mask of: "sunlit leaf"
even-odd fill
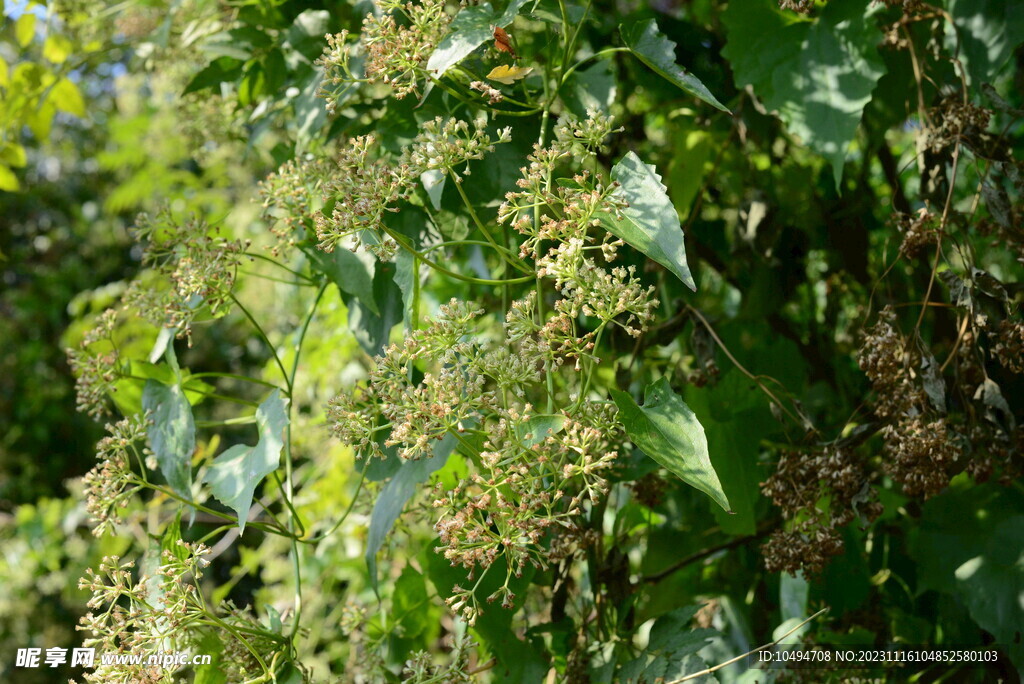
[[[687,263],[682,230],[677,212],[653,166],[646,164],[632,151],[612,168],[612,178],[620,184],[619,193],[629,204],[620,217],[607,213],[601,214],[600,219],[605,227],[612,233],[667,268],[692,290],[697,290]]]
[[[708,445],[703,428],[692,411],[670,387],[667,379],[663,377],[647,387],[643,406],[638,406],[629,393],[613,389],[611,393],[619,412],[619,417],[631,441],[649,456],[687,483],[708,495],[725,510],[730,510],[730,505],[708,455]]]
[[[526,77],[533,71],[533,67],[525,67],[501,65],[491,70],[486,76],[487,79],[509,85],[513,84],[516,81]]]
[[[256,420],[260,438],[255,446],[235,445],[217,457],[204,478],[204,482],[208,483],[214,497],[237,514],[240,529],[244,530],[256,487],[267,476],[279,467],[281,454],[284,444],[284,432],[289,422],[287,411],[287,400],[281,398],[279,390],[275,389],[256,411]]]
[[[676,63],[675,52],[676,44],[659,31],[655,19],[650,19],[621,27],[621,33],[624,41],[634,55],[650,68],[675,85],[705,102],[725,112],[730,112],[704,85],[701,81]]]

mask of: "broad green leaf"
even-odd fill
[[[400,289],[395,281],[396,265],[391,263],[377,262],[373,279],[373,297],[370,301],[362,298],[345,297],[348,313],[349,326],[361,347],[370,355],[379,355],[388,344],[392,328],[403,320],[403,301]]]
[[[527,0],[511,0],[504,13],[497,13],[487,1],[477,6],[464,7],[452,21],[449,32],[440,42],[427,61],[426,69],[436,78],[440,78],[453,66],[469,55],[478,47],[493,37],[493,26],[506,27],[511,23]]]
[[[612,389],[611,394],[619,410],[619,417],[632,443],[664,467],[687,483],[708,495],[725,510],[729,511],[731,507],[709,458],[708,447],[704,431],[693,412],[671,388],[667,379],[663,377],[647,387],[643,407],[638,406],[629,393]]]
[[[594,109],[607,113],[615,99],[617,88],[615,74],[612,67],[613,62],[609,60],[602,60],[587,69],[574,72],[569,78],[566,86],[563,90],[563,99],[571,112],[581,119],[586,118],[588,110]]]
[[[609,231],[667,268],[692,290],[697,290],[687,263],[682,230],[678,215],[654,167],[644,163],[632,150],[612,168],[611,177],[621,185],[618,191],[621,197],[629,203],[629,207],[623,211],[621,218],[608,213],[602,213],[600,217],[602,222]]]
[[[414,638],[422,634],[431,626],[430,605],[430,597],[428,593],[424,576],[411,565],[407,564],[398,578],[395,582],[392,600],[392,619],[395,625],[400,627],[401,631],[394,635],[403,638]],[[438,623],[434,622],[435,628]]]
[[[967,560],[955,570],[957,592],[964,600],[974,621],[982,628],[993,635],[997,643],[1006,644],[1008,652],[1018,670],[1024,670],[1024,646],[1020,645],[1021,629],[1024,622],[1024,514],[1006,519],[988,532],[985,551]]]
[[[373,314],[379,314],[379,309],[373,294],[373,286],[375,258],[366,251],[355,253],[348,249],[339,248],[328,254],[316,248],[305,251],[319,270],[334,282],[340,291],[358,298]]]
[[[421,561],[431,582],[441,597],[451,596],[453,585],[475,589],[475,595],[483,610],[473,627],[483,645],[498,661],[492,671],[494,682],[523,683],[543,682],[550,668],[538,647],[518,636],[513,619],[525,603],[529,586],[537,571],[528,563],[520,576],[509,576],[507,586],[515,595],[512,609],[503,609],[497,604],[489,604],[486,599],[503,585],[506,575],[504,563],[498,562],[491,571],[482,576],[477,568],[474,579],[469,579],[469,571],[461,566],[452,566],[442,553],[437,553],[431,544],[421,555]]]
[[[624,664],[614,680],[626,684],[645,684],[650,682],[674,680],[706,669],[707,665],[696,654],[719,632],[706,628],[691,629],[690,624],[699,607],[689,606],[674,610],[658,618],[651,629],[647,648],[636,658]]]
[[[149,446],[153,452],[162,473],[173,490],[186,498],[191,498],[192,471],[191,460],[195,447],[195,426],[190,405],[179,382],[166,384],[154,379],[148,379],[145,384],[142,395],[142,409],[149,413],[151,424],[147,433]]]
[[[24,12],[15,22],[15,36],[19,46],[25,47],[32,41],[35,32],[36,16],[30,12]]]
[[[675,52],[676,44],[659,31],[654,18],[619,27],[624,41],[634,55],[654,71],[681,89],[724,112],[731,113],[729,109],[719,102],[703,83],[676,63]]]
[[[44,42],[43,51],[43,57],[54,64],[61,64],[67,60],[71,53],[73,48],[71,41],[67,38],[58,34],[50,34]]]
[[[207,89],[219,90],[219,85],[223,82],[233,82],[241,75],[243,62],[235,58],[224,56],[213,61],[194,76],[182,92],[183,95]]]
[[[256,446],[235,445],[216,458],[204,479],[210,486],[212,494],[222,503],[236,512],[238,518],[240,530],[244,529],[255,490],[260,481],[279,467],[281,454],[284,444],[284,432],[289,422],[287,411],[287,400],[281,398],[279,390],[275,389],[257,409],[256,415],[259,437]]]
[[[840,184],[845,160],[865,108],[876,86],[886,70],[878,51],[878,31],[869,15],[877,9],[856,0],[837,0],[826,5],[815,22],[795,21],[777,11],[773,0],[737,0],[730,3],[723,15],[728,41],[722,53],[731,63],[737,88],[750,86],[769,110],[777,111],[789,131],[831,162],[836,188]]]
[[[751,381],[736,370],[726,372],[713,386],[698,389],[691,386],[686,388],[684,399],[702,424],[709,443],[714,445],[713,453],[708,455],[731,506],[730,514],[713,505],[715,518],[725,533],[739,536],[754,534],[756,530],[755,504],[762,499],[759,483],[764,479],[758,461],[761,441],[777,429],[777,422],[773,418],[763,395]]]
[[[86,113],[86,108],[84,99],[77,85],[66,77],[60,79],[53,88],[49,100],[55,105],[58,110],[63,111],[77,117],[84,117]]]
[[[950,0],[947,7],[953,23],[945,22],[947,48],[952,53],[956,53],[966,68],[970,85],[976,89],[984,83],[993,83],[1007,65],[1014,50],[1024,39],[1024,9],[1019,2],[1008,0]]]
[[[380,492],[372,510],[367,538],[366,559],[372,584],[376,592],[377,585],[377,570],[376,555],[408,501],[428,478],[435,472],[444,466],[450,454],[457,444],[457,440],[452,434],[447,434],[434,445],[432,457],[404,462]]]

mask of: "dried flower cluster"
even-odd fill
[[[916,258],[922,249],[928,247],[934,247],[938,237],[939,217],[923,207],[916,215],[894,214],[893,220],[903,237],[900,247],[900,253],[911,258]]]
[[[794,574],[801,569],[807,575],[818,574],[830,558],[843,551],[842,528],[858,517],[864,526],[877,518],[882,512],[875,490],[870,487],[866,464],[850,448],[826,448],[819,451],[783,451],[775,472],[762,485],[763,492],[782,510],[784,518],[792,524],[791,529],[774,532],[762,549],[769,572],[785,571]]]

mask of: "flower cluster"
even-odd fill
[[[137,240],[146,243],[141,261],[170,282],[170,289],[160,295],[152,289],[134,288],[125,295],[125,302],[156,325],[177,328],[179,337],[184,336],[191,340],[191,325],[203,309],[215,317],[222,316],[228,307],[238,268],[249,241],[229,240],[218,235],[219,229],[211,227],[201,220],[192,219],[184,222],[176,221],[167,210],[154,217],[144,214],[138,217],[134,231]]]
[[[97,452],[100,463],[84,476],[86,511],[96,525],[93,530],[94,536],[100,536],[122,522],[118,511],[127,506],[131,497],[139,488],[130,464],[133,453],[140,463],[144,457],[139,453],[138,444],[144,440],[146,431],[146,422],[138,417],[124,419],[115,424],[105,426],[110,434],[97,443]]]
[[[509,142],[511,138],[511,128],[505,127],[498,132],[498,138],[494,143],[486,132],[486,119],[476,119],[472,133],[467,121],[451,118],[444,120],[438,117],[421,124],[420,132],[413,142],[409,156],[409,165],[420,173],[436,170],[453,177],[456,182],[461,182],[462,178],[454,168],[459,165],[467,164],[462,174],[469,175],[468,161],[483,159],[485,153],[493,151],[494,144]]]
[[[893,218],[898,230],[902,233],[903,237],[900,247],[900,253],[914,259],[924,247],[934,247],[938,237],[939,216],[922,207],[916,215],[896,214]]]
[[[377,4],[382,13],[379,17],[370,12],[362,23],[361,39],[365,54],[365,77],[371,82],[379,81],[390,86],[398,99],[420,92],[420,82],[429,82],[430,77],[425,68],[427,60],[447,32],[451,17],[446,11],[444,0],[424,0],[418,3],[408,2],[404,4],[399,0],[378,0]],[[327,35],[328,47],[316,63],[325,69],[325,83],[335,87],[359,81],[351,72],[352,46],[347,44],[348,31],[333,36]],[[322,90],[331,111],[335,109],[340,98],[336,92]]]
[[[282,245],[293,246],[296,241],[304,238],[303,230],[307,219],[312,216],[323,193],[323,186],[332,169],[328,159],[317,157],[309,158],[301,157],[284,163],[278,170],[259,183],[259,190],[263,215],[279,242],[270,249],[277,256]]]
[[[439,118],[424,123],[421,131],[412,144],[395,160],[388,160],[374,135],[352,138],[339,153],[336,167],[326,172],[321,165],[288,163],[278,172],[275,185],[280,185],[283,191],[280,198],[273,188],[267,188],[275,197],[264,200],[267,206],[303,212],[308,210],[312,188],[320,187],[323,197],[323,210],[314,212],[313,218],[320,249],[331,253],[338,245],[364,245],[383,260],[391,259],[398,245],[385,224],[385,216],[400,211],[399,202],[409,199],[419,175],[431,171],[451,175],[458,183],[469,171],[468,166],[458,172],[455,167],[483,158],[497,144],[510,141],[510,128],[500,129],[495,140],[486,132],[484,120],[475,121],[472,130],[467,122],[456,119],[443,120]]]
[[[392,165],[378,157],[379,150],[376,138],[371,135],[351,139],[338,155],[337,168],[324,182],[324,192],[329,212],[315,212],[314,219],[320,249],[331,253],[338,244],[350,237],[355,239],[357,245],[365,245],[381,259],[389,259],[398,245],[382,230],[385,213],[398,211],[397,201],[407,197],[413,173],[405,164]]]
[[[472,638],[466,635],[459,637],[454,637],[449,662],[444,666],[434,664],[431,654],[424,651],[417,651],[405,662],[402,673],[404,684],[430,684],[434,683],[455,684],[467,683],[475,681],[470,671],[470,660],[476,645]]]

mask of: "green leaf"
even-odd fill
[[[373,287],[375,260],[366,250],[357,254],[348,249],[339,248],[330,253],[326,253],[321,250],[313,248],[305,251],[316,265],[317,269],[326,275],[338,287],[339,291],[357,297],[373,314],[379,314],[379,308],[374,298]]]
[[[451,23],[450,31],[440,42],[427,61],[426,69],[436,78],[440,78],[453,66],[469,55],[478,47],[493,37],[493,26],[505,27],[511,23],[527,0],[512,0],[504,12],[499,15],[488,2],[463,8]]]
[[[281,398],[279,390],[275,389],[256,410],[256,420],[260,438],[255,446],[235,445],[216,458],[204,479],[210,486],[212,494],[222,503],[236,512],[238,518],[240,530],[244,530],[256,487],[260,481],[279,467],[281,451],[284,445],[284,431],[289,422],[287,411],[287,400]]]
[[[30,12],[26,12],[19,16],[15,22],[15,37],[20,47],[25,47],[32,41],[35,31],[36,16]]]
[[[970,85],[976,88],[983,83],[993,83],[1007,65],[1014,50],[1024,39],[1024,10],[1019,2],[1003,0],[950,0],[947,6],[952,20],[952,25],[944,21],[947,33],[947,46],[952,54],[957,54],[966,67]]]
[[[49,100],[55,105],[56,109],[66,112],[77,117],[84,117],[86,113],[86,109],[85,102],[80,90],[77,85],[65,77],[60,79],[52,89]]]
[[[216,88],[223,82],[233,82],[241,75],[243,62],[237,59],[225,56],[217,59],[212,62],[194,76],[182,92],[183,95],[203,90]]]
[[[612,168],[611,177],[621,185],[618,191],[621,197],[629,203],[629,207],[623,211],[621,218],[609,213],[602,213],[599,218],[609,231],[667,268],[692,290],[697,290],[687,263],[682,230],[678,215],[654,167],[644,163],[632,150]]]
[[[674,610],[658,618],[651,629],[647,648],[636,658],[624,664],[617,674],[615,681],[627,684],[647,684],[652,682],[673,680],[706,669],[706,663],[695,654],[709,643],[711,638],[719,634],[715,630],[706,628],[690,629],[690,623],[699,606],[689,606]],[[696,682],[709,680],[696,678]]]
[[[681,89],[724,112],[731,113],[729,109],[719,102],[700,80],[678,65],[675,60],[675,52],[676,44],[659,31],[655,18],[619,27],[624,41],[634,55],[650,68]]]
[[[191,460],[195,447],[195,426],[190,406],[180,383],[166,384],[150,378],[145,384],[142,395],[142,409],[151,413],[149,417],[152,423],[147,434],[149,446],[153,452],[162,473],[173,490],[184,497],[190,499],[192,479]]]
[[[603,60],[587,69],[574,72],[570,77],[564,90],[563,98],[567,106],[573,114],[582,119],[586,117],[588,110],[594,109],[607,113],[615,99],[617,88],[615,74],[612,67],[613,63],[609,60]]]
[[[362,298],[357,299],[349,298],[345,300],[349,310],[349,325],[359,343],[369,355],[378,355],[387,346],[392,328],[403,319],[403,301],[400,289],[395,281],[396,265],[391,263],[377,262],[373,280],[373,308]]]
[[[371,583],[375,591],[377,587],[377,572],[376,555],[408,501],[431,475],[444,466],[457,441],[453,435],[447,434],[434,445],[432,457],[404,462],[378,495],[371,516],[367,539],[366,561],[368,566]]]
[[[1018,670],[1024,670],[1024,648],[1021,644],[1021,631],[1024,624],[1024,571],[1024,515],[1018,515],[1007,519],[988,532],[985,551],[961,564],[955,571],[957,592],[964,600],[975,623],[995,637],[996,643],[1007,645],[1008,652]]]
[[[887,70],[878,52],[878,31],[869,15],[876,9],[856,0],[838,0],[827,4],[816,22],[796,21],[782,15],[769,0],[738,0],[730,3],[723,15],[728,41],[722,52],[732,66],[737,87],[750,86],[769,110],[776,110],[790,132],[827,159],[831,164],[836,187],[840,184],[847,152],[873,90]]]
[[[725,510],[729,511],[731,507],[709,458],[708,447],[704,431],[694,414],[681,398],[672,391],[667,379],[663,377],[647,387],[643,407],[638,406],[627,392],[612,389],[611,394],[619,410],[619,416],[631,441],[649,456],[687,483],[708,495]]]
[[[395,635],[404,638],[414,638],[422,634],[429,628],[432,621],[428,609],[430,601],[424,576],[411,565],[407,564],[398,578],[395,582],[392,600],[392,618],[395,624],[401,626],[401,632]],[[436,626],[436,621],[432,622]]]
[[[0,191],[12,192],[16,192],[20,191],[20,183],[15,173],[8,167],[0,162]]]
[[[43,57],[47,60],[54,64],[61,64],[67,60],[71,53],[73,48],[71,41],[67,38],[58,34],[50,34],[44,42],[43,51]]]

